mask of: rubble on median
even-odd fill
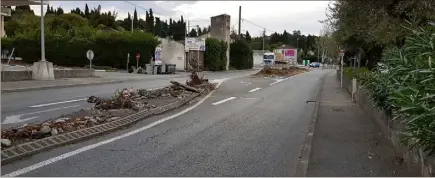
[[[55,135],[73,131],[116,120],[143,110],[148,110],[157,107],[159,107],[149,101],[165,99],[173,99],[169,101],[179,100],[191,96],[195,93],[205,92],[207,93],[215,88],[215,84],[209,83],[208,80],[198,76],[196,72],[192,72],[190,80],[186,81],[186,85],[180,83],[175,81],[171,81],[171,85],[160,89],[152,90],[143,89],[133,90],[132,88],[119,91],[117,90],[112,98],[104,98],[93,96],[88,97],[87,102],[96,104],[92,108],[84,109],[80,111],[69,114],[53,120],[44,121],[43,123],[39,123],[25,124],[21,127],[2,129],[1,132],[1,148],[2,150],[15,145]]]
[[[253,75],[256,76],[275,77],[287,77],[295,75],[309,71],[308,69],[293,66],[283,67],[273,67],[267,66],[262,69],[262,70],[255,74]]]

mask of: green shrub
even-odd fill
[[[405,140],[411,147],[416,145],[420,146],[430,155],[435,154],[435,126],[434,122],[435,116],[435,72],[433,59],[435,59],[435,26],[429,26],[427,27],[413,30],[413,35],[406,38],[405,45],[401,48],[390,48],[384,51],[383,55],[383,59],[388,67],[388,73],[383,73],[378,71],[368,72],[358,75],[359,81],[371,91],[373,99],[376,101],[393,115],[395,119],[398,119],[406,124],[407,134]]]
[[[230,46],[230,65],[235,68],[239,70],[244,69],[252,69],[253,67],[253,52],[249,44],[246,40],[242,39],[233,42]]]
[[[213,38],[209,38],[207,39],[206,40],[206,47],[204,62],[204,67],[206,70],[215,71],[221,71],[226,69],[226,63],[227,61],[226,56],[227,44],[223,41]]]
[[[154,52],[155,48],[159,43],[157,39],[152,34],[140,32],[100,32],[88,25],[88,20],[75,14],[63,14],[65,15],[54,16],[48,15],[46,18],[45,41],[46,59],[56,65],[69,66],[82,66],[89,65],[89,60],[85,57],[86,50],[93,50],[95,56],[93,60],[93,65],[109,66],[119,68],[126,68],[127,53],[130,53],[130,63],[136,66],[135,56],[138,51],[141,55],[138,65],[142,66],[149,61]],[[14,37],[5,38],[7,42],[2,46],[8,49],[15,48],[17,56],[22,57],[25,62],[32,63],[40,60],[41,53],[40,34],[40,27],[30,28],[23,28],[26,27],[34,27],[31,17],[23,16],[23,18],[14,21],[15,27],[24,27],[18,31],[16,31]]]

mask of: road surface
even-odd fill
[[[163,87],[170,85],[169,81],[173,80],[185,83],[184,82],[189,78],[185,75],[184,76],[176,75],[170,78],[168,77],[163,78],[158,76],[154,79],[150,79],[120,83],[103,85],[82,86],[67,88],[42,90],[1,94],[1,117],[2,127],[5,128],[19,126],[28,123],[37,122],[59,117],[63,114],[67,114],[82,109],[91,107],[93,105],[86,102],[86,98],[90,96],[110,97],[113,96],[116,89],[128,88],[132,87],[135,89],[143,88],[147,89],[151,89]],[[246,76],[257,72],[257,70],[244,70],[242,71],[216,72],[206,72],[206,78],[212,79],[231,78]],[[115,75],[111,73],[108,73],[109,77],[119,77],[127,79],[128,74],[122,75]],[[137,75],[132,75],[132,77],[137,77]]]
[[[34,177],[57,176],[66,176],[70,177],[79,176],[294,176],[304,140],[313,109],[314,103],[306,103],[307,100],[314,100],[320,86],[321,79],[327,72],[318,70],[291,77],[285,80],[277,80],[262,78],[243,77],[230,80],[221,84],[218,90],[200,103],[187,108],[182,108],[166,115],[150,118],[136,124],[133,127],[80,143],[69,145],[36,155],[26,160],[2,166],[2,176],[30,176]],[[181,112],[185,112],[175,116],[173,114]]]

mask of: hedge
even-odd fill
[[[210,38],[206,39],[206,48],[204,62],[204,67],[206,70],[215,71],[221,71],[226,70],[226,63],[227,59],[226,54],[227,48],[227,44],[223,41],[213,38]]]
[[[249,44],[246,40],[242,39],[233,42],[230,46],[230,65],[236,69],[240,70],[241,69],[252,69],[253,67],[253,52]]]
[[[58,16],[47,16],[45,34],[45,41],[46,59],[56,65],[69,66],[82,66],[89,65],[89,61],[85,55],[87,50],[92,50],[94,53],[93,65],[106,66],[121,68],[126,68],[127,53],[130,53],[130,65],[136,65],[135,55],[138,51],[141,55],[139,62],[139,66],[149,62],[154,51],[159,42],[152,34],[136,31],[132,33],[127,31],[115,32],[100,31],[87,25],[87,20],[75,14],[65,14]],[[32,63],[40,60],[41,53],[40,34],[40,28],[30,28],[34,26],[27,24],[35,22],[25,16],[21,19],[18,19],[16,26],[20,28],[13,37],[2,38],[2,47],[11,50],[15,47],[15,53],[17,57],[22,57],[25,62]]]

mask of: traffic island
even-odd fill
[[[215,84],[209,83],[208,80],[200,78],[193,72],[190,80],[183,84],[171,80],[172,85],[164,88],[150,91],[145,89],[133,90],[124,89],[116,92],[112,98],[101,98],[93,96],[88,98],[88,102],[96,104],[92,108],[69,114],[56,119],[43,122],[25,125],[15,128],[2,129],[1,134],[1,155],[2,165],[63,145],[73,143],[90,138],[128,126],[136,122],[147,118],[151,116],[160,114],[179,107],[187,103],[197,97],[210,92],[215,89]]]
[[[262,70],[252,76],[258,76],[274,78],[283,78],[292,76],[306,72],[310,71],[308,69],[291,66],[283,66],[277,67],[267,66],[262,69]]]

